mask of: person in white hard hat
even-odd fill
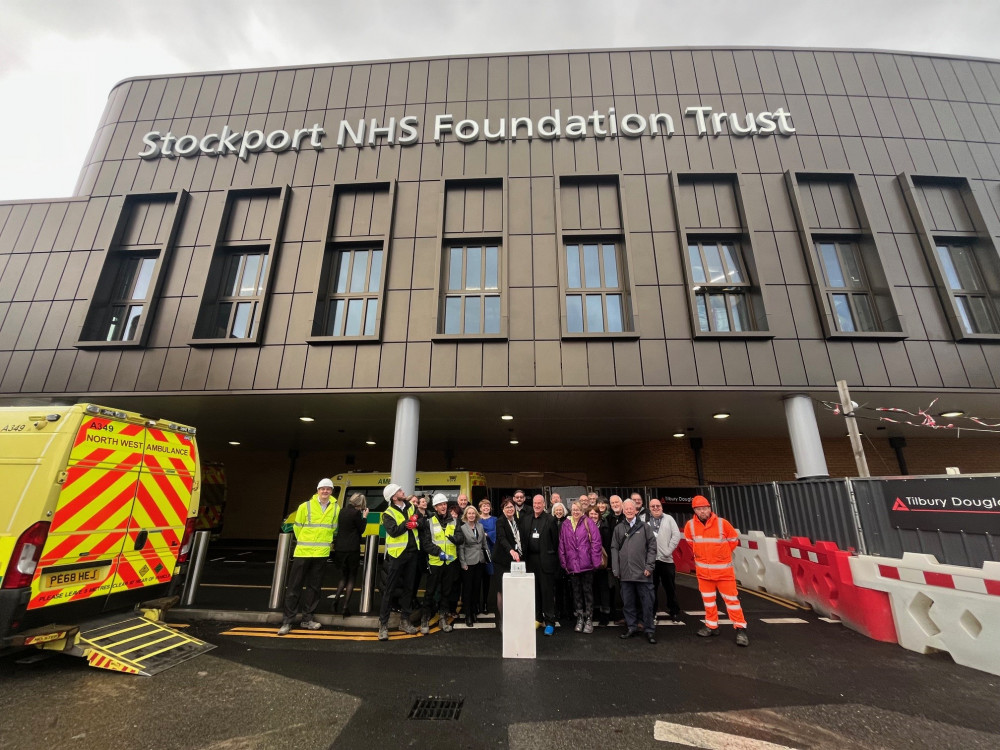
[[[409,621],[411,606],[413,578],[415,574],[420,550],[420,534],[419,527],[422,522],[416,510],[407,500],[407,495],[399,485],[391,483],[383,489],[383,495],[389,504],[381,516],[386,535],[385,539],[386,547],[385,565],[386,577],[380,610],[378,640],[383,641],[388,640],[388,622],[393,598],[398,592],[400,613],[399,629],[408,634],[416,634],[417,630]]]
[[[456,534],[458,523],[448,512],[448,497],[442,493],[436,493],[432,499],[434,513],[430,517],[427,523],[422,526],[422,547],[428,554],[429,572],[422,607],[422,615],[420,631],[425,634],[429,632],[429,622],[435,611],[439,612],[439,624],[443,632],[450,632],[452,627],[448,619],[450,608],[449,594],[452,590],[454,581],[458,577],[457,544],[461,541],[460,537]]]
[[[277,634],[284,635],[290,631],[297,616],[301,615],[301,627],[310,630],[317,630],[322,626],[313,617],[321,597],[322,574],[324,565],[329,557],[338,526],[338,507],[332,496],[334,485],[328,477],[318,481],[316,494],[300,505],[295,514],[293,528],[296,544],[286,590],[282,623]]]

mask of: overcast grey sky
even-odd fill
[[[932,52],[999,58],[1000,0],[797,0],[765,3],[727,0],[646,0],[642,3],[587,0],[395,0],[256,2],[252,0],[172,0],[168,3],[139,0],[0,0],[0,200],[61,197],[70,195],[111,87],[123,78],[172,73],[424,56],[566,49],[690,46],[736,46],[850,47]]]

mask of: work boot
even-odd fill
[[[402,618],[400,623],[399,628],[402,632],[408,635],[418,634],[418,629],[411,624],[407,618]]]
[[[718,628],[711,628],[704,626],[696,632],[699,637],[709,637],[718,636],[719,632]]]
[[[745,629],[737,629],[736,640],[736,645],[743,647],[749,647],[749,641],[748,636]]]
[[[447,612],[441,612],[439,615],[439,622],[442,632],[452,632],[453,628],[449,621]]]
[[[385,641],[389,640],[388,628],[386,623],[380,621],[379,625],[378,638],[379,641]]]
[[[420,628],[420,633],[425,635],[429,633],[429,614],[424,614],[421,619]]]
[[[576,624],[575,622],[574,632],[580,633],[583,629],[583,625],[584,619],[582,613],[577,613]]]
[[[591,617],[587,617],[584,623],[583,630],[582,632],[585,634],[593,634],[594,630],[593,622]]]
[[[277,632],[277,636],[283,636],[289,633],[292,628],[292,623],[282,623]]]

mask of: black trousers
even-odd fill
[[[328,559],[324,557],[293,557],[285,595],[283,618],[283,624],[292,623],[297,615],[302,614],[304,620],[310,619],[317,609],[321,594],[323,567]],[[301,591],[305,584],[305,592]]]
[[[422,601],[423,613],[426,617],[432,615],[436,612],[447,613],[452,604],[449,600],[449,594],[452,589],[460,567],[456,561],[445,565],[429,565],[429,570],[424,597]]]
[[[386,556],[385,560],[386,580],[381,603],[379,620],[383,625],[388,622],[393,596],[398,593],[401,621],[408,619],[411,611],[411,601],[413,581],[419,556],[416,552],[404,552],[398,558]]]
[[[654,602],[660,586],[663,586],[666,596],[668,614],[672,617],[680,615],[680,607],[677,599],[675,582],[676,572],[675,563],[658,560],[656,559],[653,578],[654,592]]]
[[[534,574],[535,579],[536,619],[547,624],[555,625],[555,575],[551,573],[546,573],[541,570],[541,555],[530,555],[526,557],[527,571]]]
[[[471,565],[461,572],[463,594],[462,599],[463,603],[462,608],[462,613],[467,617],[477,615],[477,603],[481,592],[482,584],[482,580],[485,570],[485,564],[480,563]]]
[[[655,628],[655,593],[651,579],[643,581],[620,581],[623,600],[623,610],[628,630],[635,631],[641,617],[641,621],[647,634],[653,633]]]

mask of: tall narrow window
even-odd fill
[[[855,241],[816,241],[816,248],[821,261],[831,308],[834,314],[837,330],[844,332],[873,332],[881,330],[873,302],[871,290],[858,245]]]
[[[501,330],[500,277],[500,246],[496,244],[467,244],[446,246],[444,263],[443,334],[499,334]]]
[[[623,306],[624,288],[618,244],[609,242],[599,243],[566,244],[567,291],[566,298],[567,332],[572,333],[618,333],[628,330]]]
[[[730,241],[715,241],[706,240],[689,244],[688,251],[694,287],[698,325],[701,332],[740,332],[754,329],[748,298],[750,287],[739,243]]]
[[[127,256],[122,257],[107,310],[107,315],[103,330],[103,340],[110,342],[127,342],[135,339],[138,325],[147,302],[156,261],[156,257]]]
[[[966,333],[981,333],[994,334],[999,332],[997,311],[994,301],[989,293],[976,257],[974,245],[966,243],[939,243],[935,248],[945,273],[945,277],[950,291],[955,300],[962,326]]]
[[[329,336],[375,336],[378,317],[379,294],[383,261],[383,249],[367,247],[334,250],[326,295],[326,308],[324,314],[324,327],[320,335]]]
[[[218,291],[214,298],[215,302],[211,330],[206,333],[210,338],[246,339],[255,337],[260,317],[260,307],[263,296],[268,260],[268,252],[262,249],[227,253],[225,259]]]

